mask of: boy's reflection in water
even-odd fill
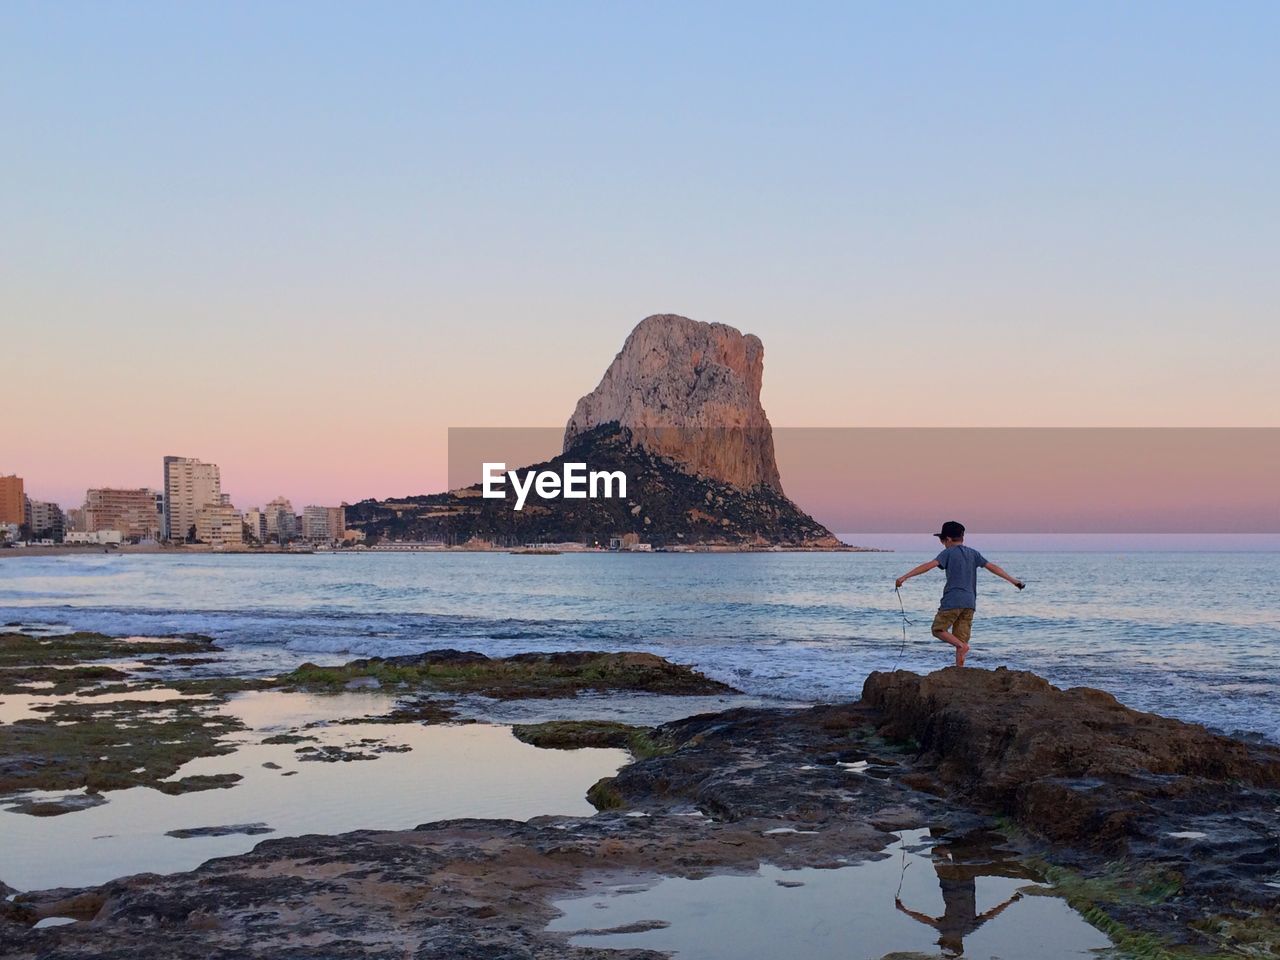
[[[1014,878],[1032,881],[1036,878],[1008,852],[992,847],[1000,838],[989,834],[973,834],[933,848],[932,860],[944,900],[944,912],[939,918],[907,908],[899,898],[894,898],[897,909],[916,920],[935,928],[939,934],[938,945],[951,956],[962,956],[964,947],[964,938],[1023,897],[1018,891],[1003,902],[981,914],[977,912],[976,879],[981,876]]]

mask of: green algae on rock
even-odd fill
[[[92,632],[80,632],[48,636],[34,636],[27,633],[0,633],[0,667],[72,664],[88,660],[98,660],[122,657],[135,657],[146,654],[181,654],[219,652],[218,648],[210,638],[193,635],[154,638],[114,637]]]
[[[654,756],[671,751],[674,746],[655,739],[651,729],[613,721],[593,720],[589,721],[549,721],[532,724],[517,724],[512,727],[512,733],[517,739],[537,747],[551,749],[578,749],[596,747],[608,747],[625,749],[638,758]]]
[[[92,662],[106,660],[135,660],[153,655],[217,652],[217,648],[210,639],[192,635],[179,637],[147,638],[110,637],[99,633],[82,632],[42,637],[13,632],[0,634],[0,693],[36,692],[59,695],[91,688],[106,681],[125,681],[130,675],[120,667]]]
[[[520,654],[504,658],[492,658],[470,651],[438,650],[413,655],[360,659],[333,668],[307,663],[278,679],[287,689],[338,690],[367,677],[377,681],[379,689],[431,690],[454,694],[475,694],[501,699],[572,697],[587,691],[635,691],[681,695],[736,693],[735,689],[693,670],[648,653],[609,653],[590,651]]]
[[[176,788],[160,784],[195,757],[227,754],[236,749],[222,738],[244,727],[236,718],[211,711],[209,700],[115,700],[103,703],[65,702],[55,704],[42,719],[25,719],[0,726],[0,794],[29,789],[64,790],[84,788],[92,792],[146,785],[171,792]]]

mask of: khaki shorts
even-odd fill
[[[936,638],[942,631],[948,631],[959,640],[967,644],[970,638],[974,613],[974,608],[952,608],[939,610],[935,616],[930,630]]]

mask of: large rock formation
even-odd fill
[[[580,399],[565,430],[564,450],[570,450],[580,436],[601,425],[614,422],[630,431],[635,442],[648,451],[680,463],[687,471],[748,491],[761,485],[782,492],[769,421],[760,401],[764,347],[759,339],[726,325],[699,322],[681,316],[666,314],[647,317],[632,332],[594,390]]]
[[[513,510],[510,499],[481,499],[478,485],[446,493],[384,501],[365,500],[348,508],[347,523],[373,539],[439,540],[452,545],[483,542],[499,546],[570,541],[600,546],[618,538],[669,549],[718,547],[756,549],[775,548],[836,549],[844,546],[832,533],[789,500],[782,491],[769,422],[760,401],[764,349],[759,339],[721,324],[705,324],[671,314],[647,317],[632,332],[595,390],[581,399],[566,428],[562,455],[527,469],[560,471],[564,463],[587,463],[592,470],[621,470],[629,480],[626,499],[545,499],[532,493],[523,510]]]
[[[506,499],[482,499],[477,485],[460,491],[381,502],[368,500],[348,507],[347,524],[364,530],[368,536],[381,539],[436,540],[457,546],[480,540],[501,547],[547,542],[575,542],[601,546],[623,536],[664,549],[719,547],[743,549],[789,548],[834,549],[843,546],[837,538],[773,487],[764,484],[747,491],[718,480],[693,474],[669,457],[656,455],[637,444],[628,430],[609,422],[577,437],[568,451],[548,462],[526,468],[559,472],[565,462],[587,462],[593,470],[621,470],[628,479],[628,497],[609,499],[544,499],[532,491],[523,510],[513,511],[510,490]]]

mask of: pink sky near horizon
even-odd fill
[[[0,472],[23,475],[30,496],[76,506],[89,486],[159,486],[165,454],[215,461],[237,507],[284,495],[300,506],[443,490],[450,426],[561,426],[644,316],[672,312],[754,333],[765,343],[764,405],[775,427],[1280,427],[1277,241],[1280,211],[1275,4],[1169,11],[1158,5],[909,9],[831,3],[800,11],[780,6],[607,6],[392,5],[370,9],[321,2],[307,5],[1,5],[0,121],[10,135],[0,156]],[[789,481],[822,511],[837,504],[799,475]]]
[[[224,487],[239,507],[259,505],[277,495],[287,495],[296,506],[441,491],[447,487],[448,432],[451,415],[466,417],[465,425],[507,426],[510,418],[541,417],[558,408],[568,414],[579,395],[594,386],[613,352],[605,350],[599,359],[571,352],[538,365],[543,374],[531,381],[518,374],[477,379],[471,392],[451,382],[463,402],[441,395],[451,378],[445,364],[410,374],[356,376],[313,381],[291,377],[271,379],[263,367],[226,388],[193,390],[172,372],[148,375],[144,380],[33,378],[20,392],[24,408],[42,413],[9,421],[0,470],[24,476],[29,496],[75,506],[88,486],[161,486],[161,458],[167,454],[197,457],[220,464]],[[856,452],[846,452],[844,465],[810,451],[789,458],[779,444],[787,491],[818,516],[837,518],[847,474],[858,470]],[[781,350],[766,350],[765,404],[795,413],[810,404],[828,428],[834,404],[814,399],[834,394],[861,395],[868,391],[866,377],[801,386],[782,397],[781,376],[799,377],[802,371],[786,368],[793,352],[784,338]],[[1059,463],[1057,478],[1040,462],[1041,476],[1021,476],[1028,486],[1046,491],[1065,476]],[[1066,409],[1046,390],[1036,404],[1050,421],[1065,419]],[[897,484],[902,505],[928,503],[903,474],[908,484]],[[517,362],[500,348],[487,370],[512,369]],[[1189,420],[1212,421],[1207,407],[1184,410]],[[931,423],[926,410],[906,402],[915,422]],[[979,401],[961,426],[981,426]],[[862,530],[888,527],[833,520],[833,525]],[[802,436],[806,431],[775,427],[780,436]],[[925,491],[932,483],[926,462],[920,464]]]

